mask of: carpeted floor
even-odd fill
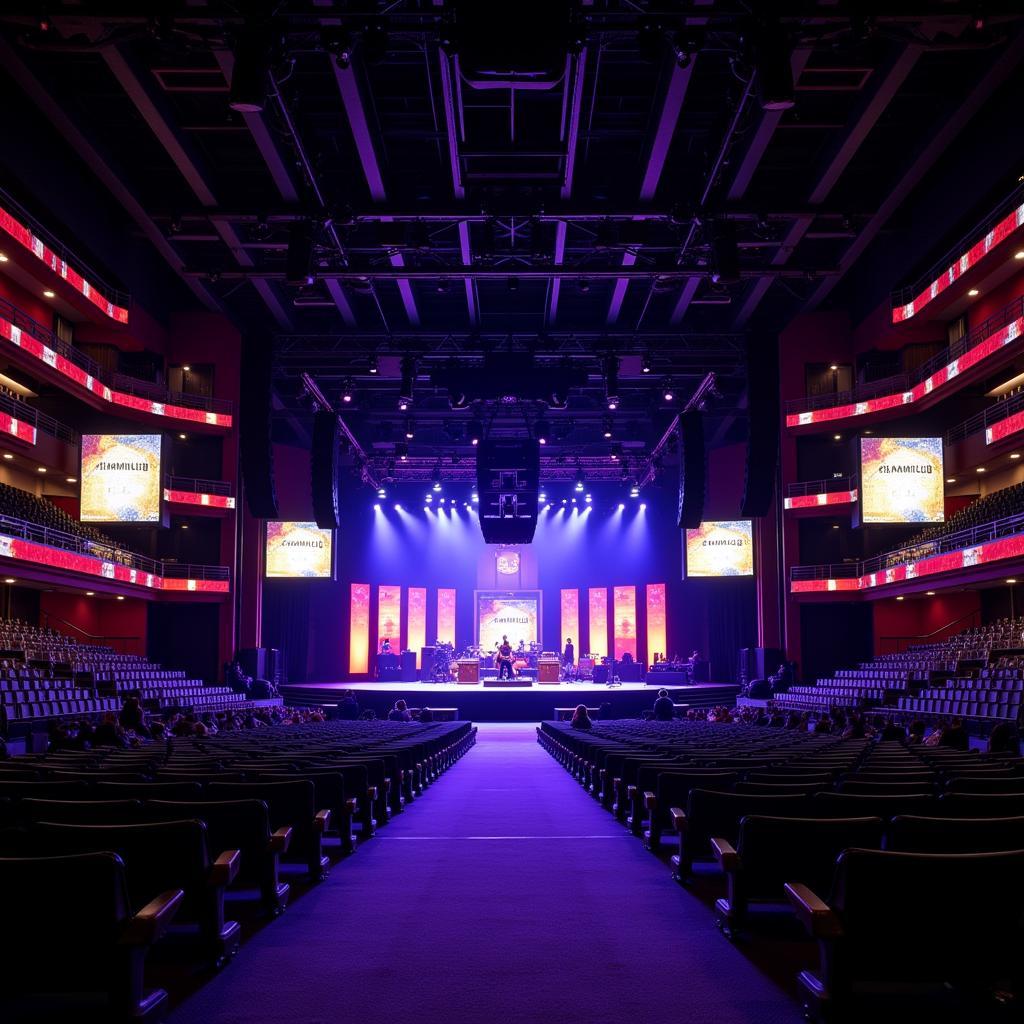
[[[796,1003],[718,932],[707,907],[672,882],[669,871],[597,806],[536,743],[534,726],[484,725],[477,746],[418,801],[350,859],[335,866],[328,880],[247,942],[234,962],[173,1011],[170,1024],[317,1024],[347,1020],[406,1024],[441,1021],[447,1024],[545,1022],[644,1022],[669,1019],[675,1024],[770,1024],[802,1020]]]

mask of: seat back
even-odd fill
[[[195,782],[169,782],[135,783],[97,782],[94,786],[95,796],[105,799],[128,799],[149,800],[153,799],[176,800],[188,800],[197,797],[201,792],[201,786]]]
[[[947,785],[947,792],[1000,793],[1005,793],[1017,795],[1024,797],[1024,777],[992,773],[977,775],[962,775],[951,778]]]
[[[48,821],[63,824],[125,824],[138,821],[142,805],[140,800],[99,800],[67,801],[36,799],[22,800],[20,807],[25,819],[30,822]]]
[[[935,853],[960,853],[991,852],[1024,849],[1024,816],[1004,818],[952,818],[908,816],[901,815],[893,818],[887,831],[885,849],[904,852]]]
[[[953,817],[1011,817],[1024,815],[1024,796],[1016,794],[1000,794],[957,791],[943,794],[937,802],[936,814]],[[908,811],[902,813],[915,813]]]
[[[247,783],[213,783],[206,787],[205,796],[212,800],[225,801],[261,799],[268,807],[271,830],[290,825],[294,831],[293,843],[311,832],[315,813],[315,790],[313,782],[306,778],[290,781],[258,781]]]
[[[888,795],[826,792],[814,795],[813,814],[820,817],[867,816],[876,816],[887,819],[897,814],[915,814],[926,815],[935,811],[937,801],[932,794],[919,792],[914,794]]]
[[[806,816],[808,808],[808,799],[801,795],[761,795],[695,789],[690,791],[686,808],[687,822],[687,844],[693,843],[699,848],[706,845],[711,838],[724,838],[734,844],[738,834],[740,821],[744,816],[753,814],[780,817],[790,816],[799,817]]]

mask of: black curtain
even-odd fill
[[[307,680],[309,648],[310,612],[309,585],[304,581],[271,582],[267,581],[263,588],[262,637],[264,647],[281,650],[285,681],[299,682]]]
[[[218,663],[218,605],[212,603],[152,602],[147,605],[147,656],[165,667],[185,670],[189,677],[213,683],[221,678],[221,667]]]
[[[756,594],[754,580],[723,580],[708,581],[707,606],[708,640],[711,680],[734,683],[738,677],[738,652],[742,648],[755,646],[757,641],[756,614]]]
[[[804,603],[800,608],[803,659],[800,668],[800,678],[805,682],[812,682],[819,678],[831,677],[838,668],[848,668],[873,657],[873,611],[871,602],[857,603],[853,602],[833,603]]]

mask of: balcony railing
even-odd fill
[[[88,280],[89,285],[101,294],[104,298],[118,306],[127,309],[132,302],[129,293],[111,286],[98,272],[71,250],[10,196],[6,191],[0,189],[0,206],[26,227],[39,239],[61,260]]]
[[[176,476],[169,476],[166,485],[168,489],[201,494],[213,494],[231,497],[233,489],[230,482],[222,480],[214,480]]]
[[[1020,296],[978,325],[962,338],[948,346],[910,373],[898,374],[844,391],[790,400],[786,404],[787,413],[796,413],[860,402],[883,395],[896,394],[909,390],[965,354],[996,332],[1024,315],[1024,296]]]
[[[972,435],[985,430],[992,425],[1003,420],[1016,413],[1024,410],[1024,392],[1021,392],[990,407],[951,428],[945,435],[945,445],[948,446],[963,440]]]
[[[0,410],[24,422],[34,426],[39,430],[71,445],[78,445],[80,438],[79,433],[69,426],[39,411],[25,402],[11,397],[7,394],[0,392]]]
[[[807,580],[857,578],[938,555],[961,550],[998,539],[1024,532],[1024,512],[1018,514],[883,553],[866,560],[819,565],[791,567],[791,580]]]
[[[211,412],[231,414],[233,404],[228,400],[173,391],[162,385],[121,374],[108,372],[98,363],[80,350],[62,340],[8,300],[0,298],[0,316],[14,324],[23,333],[29,335],[97,380],[111,388],[153,401],[184,406]]]
[[[97,558],[160,577],[212,580],[228,580],[230,572],[227,566],[205,566],[155,560],[112,544],[91,540],[68,532],[5,516],[0,515],[0,534],[18,538],[61,550]]]
[[[796,497],[823,493],[853,491],[857,486],[857,478],[853,476],[836,477],[821,480],[790,483],[786,489],[786,497]]]
[[[980,240],[984,238],[1002,219],[1024,202],[1024,184],[1009,195],[979,223],[975,225],[926,271],[912,284],[893,292],[891,296],[893,307],[903,306],[916,298],[965,254]]]

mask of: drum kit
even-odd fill
[[[453,665],[455,661],[455,649],[452,643],[437,640],[435,647],[430,677],[433,682],[451,682],[453,678]]]

